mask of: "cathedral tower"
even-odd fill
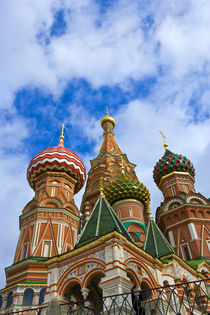
[[[166,142],[164,141],[165,153],[161,159],[156,164],[154,168],[153,175],[154,180],[158,187],[163,193],[164,200],[161,204],[156,213],[156,217],[157,223],[162,231],[167,237],[175,252],[185,260],[187,261],[201,258],[208,258],[210,253],[210,201],[195,190],[194,184],[195,170],[192,163],[184,156],[176,154],[170,151]]]
[[[81,211],[83,215],[82,225],[84,225],[87,221],[100,193],[100,187],[99,183],[102,176],[104,185],[104,192],[107,199],[112,206],[115,212],[138,245],[142,246],[144,241],[147,216],[147,211],[149,206],[150,198],[149,192],[143,184],[139,182],[134,169],[136,165],[129,161],[125,153],[122,152],[115,140],[113,131],[115,126],[115,120],[107,114],[101,121],[101,125],[104,131],[104,139],[97,157],[91,161],[91,168],[88,174],[88,178],[85,192],[82,200]]]
[[[27,170],[27,178],[30,185],[35,190],[35,196],[24,208],[19,220],[20,224],[20,234],[14,259],[15,270],[13,266],[6,268],[7,280],[7,284],[10,285],[18,281],[36,281],[37,277],[45,281],[44,277],[40,276],[41,272],[38,267],[30,266],[27,273],[22,276],[17,263],[23,261],[26,265],[28,260],[34,259],[32,264],[36,264],[36,259],[43,259],[55,256],[64,253],[73,249],[77,241],[80,218],[78,209],[74,202],[74,194],[78,192],[84,184],[86,176],[85,166],[79,157],[74,152],[64,147],[64,142],[63,129],[58,146],[45,149],[38,153],[31,161]]]

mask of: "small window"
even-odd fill
[[[33,297],[34,291],[31,289],[26,289],[24,293],[23,300],[23,305],[32,305],[33,301]]]
[[[133,211],[132,207],[129,207],[129,216],[132,217],[133,217]]]
[[[0,310],[2,308],[3,300],[1,295],[0,298]]]
[[[52,187],[51,192],[51,196],[54,197],[55,195],[55,187]]]
[[[23,252],[22,259],[26,259],[27,257],[27,252],[28,246],[26,243],[23,248]]]
[[[46,288],[42,288],[44,289],[41,289],[39,299],[39,304],[43,304],[44,302],[44,296],[46,292]]]
[[[50,249],[50,244],[46,242],[44,244],[43,257],[49,257]]]
[[[184,246],[183,249],[185,257],[185,258],[187,261],[191,259],[191,258],[188,246]]]
[[[66,191],[66,199],[68,202],[69,198],[69,193],[70,192]]]
[[[7,299],[6,308],[9,308],[13,303],[13,294],[14,293],[10,292]]]
[[[171,187],[171,191],[173,196],[175,196],[176,192],[174,187]]]

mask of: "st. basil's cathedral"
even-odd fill
[[[65,147],[63,129],[58,146],[42,150],[30,162],[27,171],[27,181],[36,194],[24,208],[19,219],[20,236],[18,240],[13,264],[5,269],[6,277],[6,286],[0,292],[0,314],[9,314],[15,311],[43,308],[40,313],[33,311],[29,314],[67,314],[64,303],[75,302],[73,313],[76,314],[76,304],[82,301],[87,302],[95,299],[95,306],[99,313],[103,311],[103,305],[98,302],[103,297],[126,293],[135,290],[149,290],[153,288],[177,285],[177,296],[181,294],[180,283],[191,283],[189,287],[192,297],[195,289],[194,282],[210,279],[210,200],[194,190],[195,170],[190,160],[186,157],[172,152],[164,140],[164,154],[154,166],[153,177],[156,184],[163,194],[163,200],[157,209],[155,219],[151,216],[149,191],[137,177],[135,171],[135,166],[121,150],[114,137],[115,120],[107,114],[101,121],[104,139],[98,154],[90,163],[91,166],[86,178],[86,169],[78,155]],[[86,184],[80,208],[75,205],[74,195]],[[48,310],[52,302],[57,306],[57,312]],[[178,314],[191,314],[186,310]],[[148,299],[148,296],[143,296],[141,301]],[[124,312],[116,312],[115,314],[128,314]],[[208,291],[210,283],[205,284]],[[210,312],[210,305],[205,310]],[[194,314],[201,314],[198,309]],[[102,314],[114,314],[105,312]]]

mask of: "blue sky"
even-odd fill
[[[109,107],[110,113],[116,120],[115,136],[118,143],[131,161],[137,164],[136,171],[139,178],[150,190],[152,197],[152,209],[153,215],[162,198],[152,179],[152,171],[156,162],[163,154],[162,140],[158,132],[159,128],[165,133],[169,147],[173,152],[185,154],[194,163],[196,170],[196,190],[210,198],[209,188],[210,124],[210,21],[209,17],[210,2],[203,0],[167,0],[163,1],[129,0],[114,1],[84,0],[72,1],[44,0],[0,0],[0,23],[2,31],[0,35],[0,130],[1,146],[0,150],[1,206],[0,236],[1,240],[0,267],[0,287],[5,286],[4,268],[12,263],[19,232],[18,218],[25,204],[34,196],[26,180],[26,169],[32,157],[41,150],[50,145],[57,145],[59,133],[58,121],[64,122],[68,129],[65,145],[76,152],[83,160],[88,171],[90,159],[95,157],[102,141],[102,131],[99,120],[105,115],[105,106]],[[79,207],[82,192],[76,198]]]

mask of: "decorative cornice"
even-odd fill
[[[124,199],[119,201],[118,201],[113,204],[112,207],[113,207],[119,204],[126,202],[134,202],[138,203],[143,206],[145,205],[140,201],[135,199]]]
[[[174,253],[175,254],[171,254],[160,258],[161,261],[168,258],[172,258],[176,259],[186,268],[196,276],[198,276],[203,279],[205,279],[205,276],[204,276],[199,272],[194,269],[190,266],[180,257]]]
[[[41,179],[47,177],[45,176],[60,177],[65,177],[69,179],[67,180],[73,181],[71,182],[75,183],[78,181],[76,180],[69,175],[64,172],[56,172],[56,171],[54,172],[48,171],[34,178],[34,181],[37,181]]]
[[[170,173],[163,176],[160,181],[158,185],[158,188],[160,188],[160,186],[163,180],[166,178],[170,177],[170,176],[175,174],[176,175],[186,175],[190,177],[192,180],[194,184],[195,180],[188,172],[182,172],[174,171]]]
[[[29,282],[27,283],[17,283],[13,285],[7,287],[1,290],[0,289],[0,293],[2,293],[6,291],[10,290],[16,287],[46,287],[47,283],[40,283],[42,282],[38,283]]]
[[[80,219],[80,217],[74,214],[65,208],[55,208],[41,207],[38,207],[34,208],[28,212],[25,213],[21,215],[20,216],[21,219],[25,219],[26,217],[31,215],[37,212],[52,212],[63,213],[69,216],[71,216],[76,220]]]
[[[47,265],[49,265],[53,263],[58,263],[64,259],[73,257],[78,254],[89,249],[94,246],[100,244],[104,241],[108,240],[112,238],[116,238],[119,240],[123,240],[124,244],[125,244],[140,255],[141,256],[148,259],[159,266],[160,267],[164,267],[165,265],[162,261],[156,258],[154,258],[141,249],[139,246],[134,243],[132,243],[129,241],[121,234],[116,231],[107,234],[90,243],[81,247],[77,249],[73,249],[73,250],[67,253],[62,254],[46,260],[44,263]]]

